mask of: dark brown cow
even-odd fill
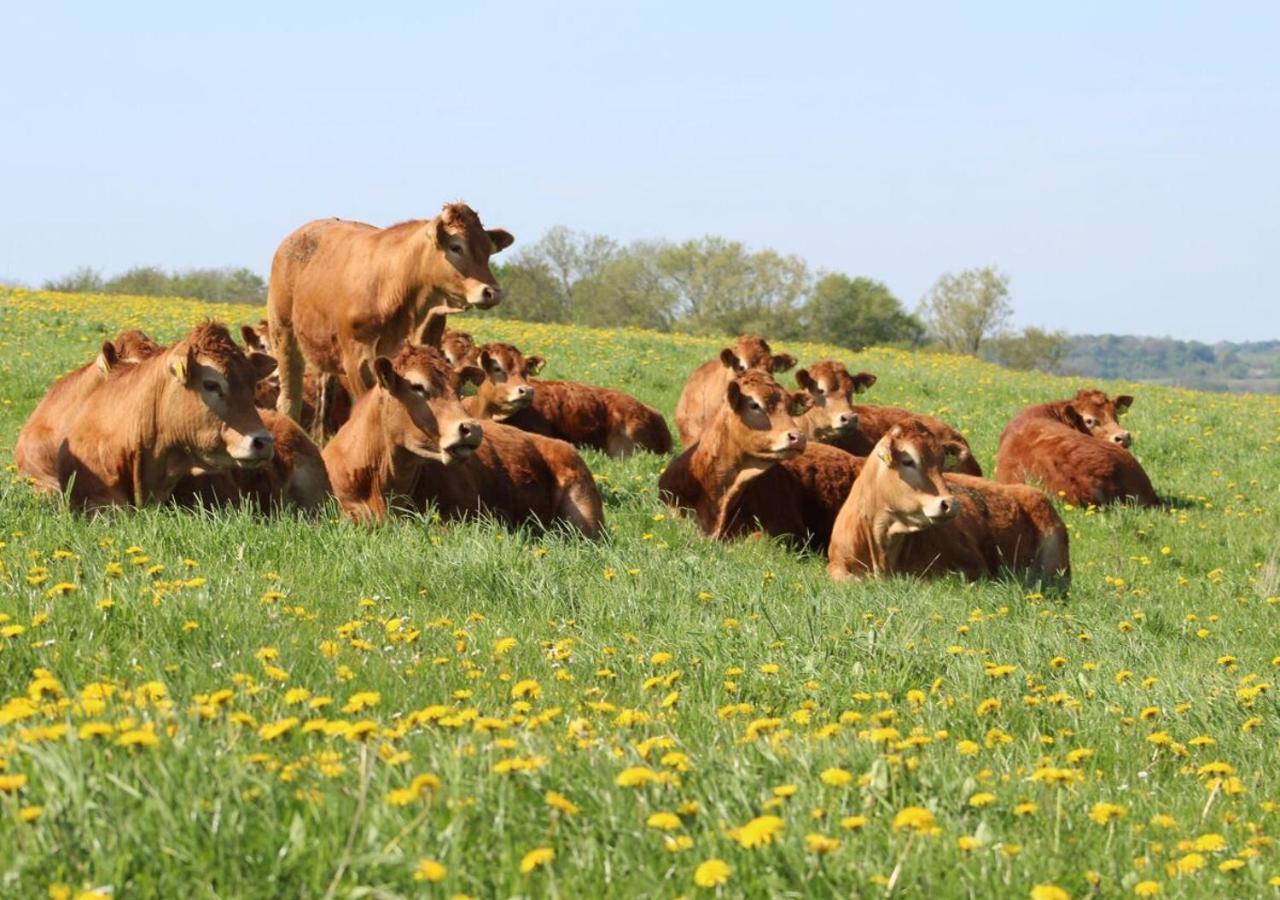
[[[138,363],[159,353],[163,348],[138,329],[119,333],[114,341],[104,342],[96,359],[67,374],[55,382],[29,417],[20,432],[14,450],[14,461],[19,473],[33,480],[33,486],[42,491],[55,492],[59,490],[57,467],[58,450],[65,437],[72,420],[95,387],[107,378],[113,369]]]
[[[659,480],[659,491],[664,501],[680,509],[691,509],[704,533],[722,539],[739,532],[742,524],[730,516],[747,484],[781,461],[796,458],[805,450],[807,441],[795,417],[812,403],[807,393],[785,391],[769,374],[753,369],[736,376],[726,387],[720,408],[699,439],[668,465]]]
[[[70,491],[72,505],[80,510],[115,504],[141,504],[166,500],[179,480],[194,469],[214,470],[263,465],[274,455],[274,441],[253,404],[253,388],[267,361],[259,356],[247,357],[221,325],[206,322],[192,330],[184,339],[162,353],[131,366],[123,367],[93,388],[59,448],[58,471],[60,489]]]
[[[326,374],[343,375],[354,398],[361,396],[374,381],[370,368],[375,357],[394,355],[406,340],[420,333],[432,308],[488,308],[499,303],[503,294],[489,266],[490,257],[513,243],[512,235],[500,229],[484,229],[477,214],[463,203],[447,204],[435,219],[409,221],[385,228],[336,219],[312,221],[284,239],[273,258],[268,295],[270,330],[280,368],[279,409],[297,420],[301,417],[303,361]]]
[[[724,401],[726,388],[733,378],[749,370],[755,370],[770,374],[785,372],[796,364],[796,358],[788,354],[774,354],[766,341],[758,336],[744,335],[738,338],[733,346],[722,349],[717,359],[703,363],[693,372],[683,388],[675,412],[677,428],[684,447],[688,449],[719,411]]]
[[[1005,483],[1039,482],[1048,492],[1078,506],[1128,502],[1147,507],[1160,506],[1160,500],[1141,464],[1129,451],[1133,438],[1116,418],[1130,407],[1133,398],[1124,394],[1112,400],[1099,390],[1082,390],[1072,399],[1032,406],[1018,413],[1003,432],[997,453],[996,479]]]
[[[441,464],[444,471],[452,471],[473,454],[482,441],[482,428],[463,410],[454,386],[455,374],[444,358],[435,348],[404,345],[395,358],[377,357],[373,364],[374,387],[356,402],[350,418],[322,451],[333,490],[346,515],[359,522],[381,521],[392,506],[401,503],[411,508],[410,498],[420,471],[430,460]]]
[[[469,407],[481,419],[495,418],[523,430],[564,440],[578,447],[591,447],[615,457],[625,457],[639,450],[667,454],[672,448],[671,434],[661,414],[655,409],[620,391],[574,382],[528,378],[544,366],[543,358],[536,356],[526,358],[510,344],[486,344],[477,349],[476,355],[486,379],[478,386],[476,398],[468,398]]]
[[[796,373],[797,382],[814,397],[815,406],[803,421],[810,437],[832,444],[860,457],[866,456],[885,433],[895,425],[911,421],[921,422],[947,447],[957,455],[948,457],[948,470],[981,477],[982,471],[963,435],[937,418],[894,407],[851,403],[853,395],[864,391],[876,383],[876,376],[862,371],[852,376],[842,362],[826,359]],[[855,424],[848,424],[852,415]]]
[[[835,579],[874,577],[898,573],[932,576],[956,571],[972,579],[997,575],[1004,570],[1027,571],[1056,586],[1068,583],[1070,575],[1067,529],[1044,493],[1023,485],[1004,485],[970,476],[942,472],[948,448],[921,422],[907,422],[893,427],[878,443],[862,467],[837,518],[828,551],[828,572]]]

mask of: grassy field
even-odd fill
[[[1135,449],[1171,508],[1161,511],[1067,509],[1076,581],[1067,602],[1046,601],[1010,583],[891,581],[835,587],[825,579],[824,560],[758,541],[717,546],[666,513],[655,492],[664,459],[586,457],[604,492],[610,537],[602,542],[419,519],[363,530],[338,521],[149,509],[78,520],[10,475],[0,486],[0,896],[73,896],[93,888],[120,896],[866,896],[1274,896],[1280,883],[1280,721],[1273,682],[1280,677],[1280,399],[1104,384],[1134,393]],[[92,357],[102,339],[133,325],[169,341],[205,315],[238,325],[261,311],[176,300],[0,292],[0,458],[8,463],[20,424],[56,376]],[[989,470],[1001,427],[1021,405],[1070,394],[1081,384],[951,357],[788,345],[804,362],[833,354],[880,377],[867,399],[938,414],[962,429]],[[479,320],[477,337],[508,340],[549,359],[547,374],[621,387],[671,413],[685,375],[723,341]]]

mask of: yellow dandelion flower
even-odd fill
[[[990,805],[995,802],[997,798],[995,794],[988,792],[979,792],[974,794],[970,797],[968,802],[969,806],[976,808],[981,808]]]
[[[806,845],[810,852],[820,855],[826,855],[838,849],[841,843],[841,840],[819,833],[808,833],[805,839]]]
[[[548,847],[540,847],[528,851],[523,857],[519,866],[521,873],[528,874],[539,868],[549,865],[555,859],[555,849]]]
[[[1093,805],[1088,815],[1091,820],[1100,825],[1107,825],[1114,819],[1123,818],[1126,814],[1125,808],[1119,805],[1105,802],[1098,802]]]
[[[1151,880],[1147,880],[1137,883],[1134,887],[1134,895],[1140,897],[1151,897],[1158,896],[1162,890],[1160,883]]]
[[[671,831],[681,827],[681,820],[676,814],[669,812],[655,812],[648,817],[646,821],[646,825],[651,828],[662,831]]]
[[[891,826],[894,832],[906,830],[923,835],[932,835],[940,833],[941,829],[937,825],[933,814],[923,807],[913,806],[904,808],[896,814]]]
[[[1056,885],[1050,884],[1038,884],[1031,889],[1030,896],[1031,900],[1070,900],[1070,895],[1067,891]]]
[[[732,871],[729,865],[722,860],[717,858],[704,860],[694,871],[694,881],[697,886],[709,889],[720,887],[728,881]]]
[[[744,848],[749,849],[771,844],[775,838],[784,829],[785,824],[781,818],[771,815],[763,815],[753,819],[743,826],[730,832],[730,836]]]
[[[413,874],[414,880],[435,883],[443,881],[447,874],[447,868],[437,861],[427,858],[421,858]]]
[[[549,806],[568,816],[576,816],[580,811],[578,806],[561,793],[549,789],[544,796],[544,802]]]
[[[825,770],[820,774],[820,778],[825,784],[835,787],[846,787],[852,784],[855,780],[853,774],[843,768],[833,767]]]

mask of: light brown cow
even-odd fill
[[[828,553],[828,573],[835,579],[874,577],[899,573],[933,576],[956,571],[970,578],[994,576],[1004,570],[1027,571],[1055,590],[1070,580],[1067,529],[1044,493],[1023,485],[1004,485],[971,476],[942,472],[947,449],[932,431],[919,422],[907,422],[891,428],[867,458],[836,521]]]
[[[852,403],[852,398],[876,383],[876,376],[863,371],[852,376],[842,362],[831,360],[824,360],[796,373],[797,382],[814,397],[814,407],[805,418],[805,428],[810,437],[832,444],[860,457],[867,456],[883,435],[895,425],[910,421],[922,422],[948,448],[955,452],[946,459],[948,470],[981,477],[982,470],[963,435],[937,418],[896,407]],[[848,424],[851,416],[855,424]]]
[[[466,401],[477,417],[498,419],[523,430],[564,440],[578,447],[591,447],[615,457],[624,457],[641,450],[657,453],[669,453],[672,447],[670,432],[660,412],[621,391],[576,382],[528,378],[543,368],[544,360],[540,356],[525,357],[512,344],[483,344],[477,351],[480,367],[485,374],[475,397]]]
[[[464,410],[456,393],[454,372],[437,349],[405,344],[393,360],[378,356],[371,365],[375,386],[356,402],[351,417],[322,451],[332,487],[346,515],[359,522],[381,521],[393,506],[413,507],[410,499],[420,471],[430,460],[441,464],[444,471],[451,472],[472,455],[482,443],[483,429]]]
[[[471,458],[452,468],[429,462],[420,472],[414,498],[420,510],[433,506],[448,520],[490,514],[512,527],[530,524],[544,527],[564,522],[593,540],[604,533],[603,502],[593,478],[578,452],[567,442],[523,431],[498,421],[484,422],[484,440]]]
[[[180,480],[172,492],[171,502],[184,507],[229,505],[237,506],[247,501],[258,511],[265,512],[288,507],[307,512],[318,511],[332,494],[321,451],[296,422],[272,409],[259,409],[259,414],[275,441],[275,454],[266,465],[256,468],[194,474]]]
[[[1048,492],[1078,506],[1103,505],[1115,502],[1133,502],[1140,506],[1155,507],[1161,503],[1143,467],[1129,450],[1133,436],[1118,423],[1117,416],[1129,408],[1133,398],[1124,394],[1112,400],[1099,390],[1082,390],[1072,399],[1032,406],[1020,412],[1003,431],[997,453],[996,480],[1007,483],[1040,482]]]
[[[777,374],[788,370],[796,364],[796,358],[788,354],[774,354],[766,341],[758,336],[743,335],[738,338],[733,346],[722,349],[718,358],[704,363],[694,370],[684,387],[678,401],[675,413],[677,428],[685,449],[698,439],[702,431],[716,415],[724,402],[726,388],[733,378],[749,370],[756,370],[769,374]]]
[[[273,258],[268,294],[270,330],[280,368],[279,409],[298,421],[301,414],[303,360],[325,374],[345,376],[347,389],[358,399],[374,381],[370,368],[375,357],[394,355],[405,341],[421,332],[429,309],[443,306],[456,309],[493,307],[503,296],[489,265],[490,256],[512,244],[513,236],[501,229],[484,229],[477,214],[464,204],[447,204],[435,219],[410,221],[382,229],[361,223],[332,219],[309,222],[284,239]]]
[[[59,490],[57,467],[58,449],[65,437],[71,421],[79,412],[85,400],[96,386],[108,377],[110,371],[118,367],[136,364],[157,354],[163,348],[141,331],[130,330],[119,333],[114,341],[104,342],[96,359],[67,374],[55,382],[29,417],[20,432],[14,450],[14,461],[20,474],[33,479],[33,486],[42,491],[55,492]]]
[[[726,538],[738,533],[742,523],[730,516],[748,483],[779,462],[799,456],[806,448],[806,438],[795,417],[812,403],[808,393],[785,391],[769,374],[752,368],[728,382],[719,410],[699,439],[668,465],[660,477],[659,490],[664,501],[678,508],[691,508],[701,529],[711,537]]]
[[[166,500],[179,480],[194,469],[212,470],[263,465],[274,455],[274,437],[265,427],[253,403],[253,388],[269,359],[247,357],[222,325],[210,322],[197,326],[182,340],[161,354],[119,370],[97,385],[84,402],[59,449],[58,474],[61,490],[69,489],[74,508],[87,509],[116,504],[140,505]]]

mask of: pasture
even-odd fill
[[[660,505],[655,484],[665,460],[644,454],[622,462],[583,451],[605,497],[609,537],[598,545],[567,535],[407,518],[365,529],[338,520],[336,505],[320,520],[147,508],[81,520],[8,474],[0,486],[0,895],[73,896],[93,888],[119,896],[851,896],[1251,896],[1280,887],[1280,708],[1280,398],[1100,383],[1133,394],[1134,449],[1169,506],[1161,511],[1062,509],[1070,532],[1075,584],[1066,602],[1044,599],[1014,581],[830,584],[823,561],[762,540],[715,545]],[[102,340],[129,326],[168,342],[208,315],[234,326],[259,319],[261,309],[146,298],[62,295],[0,290],[0,457],[7,465],[20,424],[56,376],[92,358]],[[1009,372],[966,358],[773,342],[805,363],[832,355],[880,377],[863,402],[899,404],[943,418],[963,431],[989,474],[1002,426],[1023,405],[1071,395],[1083,381]],[[451,325],[546,356],[545,374],[621,388],[671,414],[685,376],[726,341],[455,317]]]

